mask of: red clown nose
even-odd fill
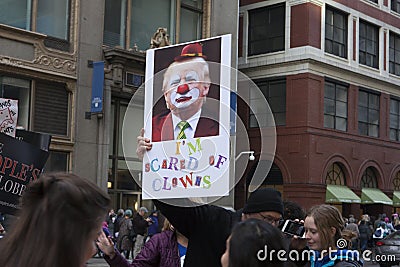
[[[189,91],[189,87],[188,84],[183,84],[179,86],[178,85],[177,92],[178,93],[182,95],[185,94]]]

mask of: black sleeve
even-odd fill
[[[188,238],[192,235],[192,231],[196,231],[201,228],[207,228],[211,229],[220,228],[215,226],[218,225],[222,226],[228,230],[238,219],[233,216],[233,212],[220,207],[215,206],[206,204],[199,206],[194,206],[196,205],[186,207],[176,206],[169,204],[167,204],[159,200],[153,200],[158,209],[160,209],[161,213],[165,216],[176,229]]]

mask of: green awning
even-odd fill
[[[393,206],[396,207],[400,207],[400,191],[394,191],[393,194]]]
[[[377,188],[362,188],[361,201],[362,204],[376,204],[381,203],[379,204],[393,205],[393,201],[385,194],[379,189]]]
[[[326,194],[326,203],[360,203],[361,201],[359,197],[349,188],[347,186],[339,185],[327,185]]]

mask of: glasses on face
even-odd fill
[[[280,225],[280,222],[281,224],[283,220],[282,218],[278,218],[268,215],[264,216],[262,213],[258,213],[262,218],[262,220],[276,226],[279,225]]]

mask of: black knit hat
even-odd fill
[[[246,203],[243,210],[243,214],[255,213],[267,211],[274,211],[279,213],[283,216],[283,203],[281,197],[281,193],[275,189],[269,188],[261,188],[263,189],[258,189],[251,194]]]

